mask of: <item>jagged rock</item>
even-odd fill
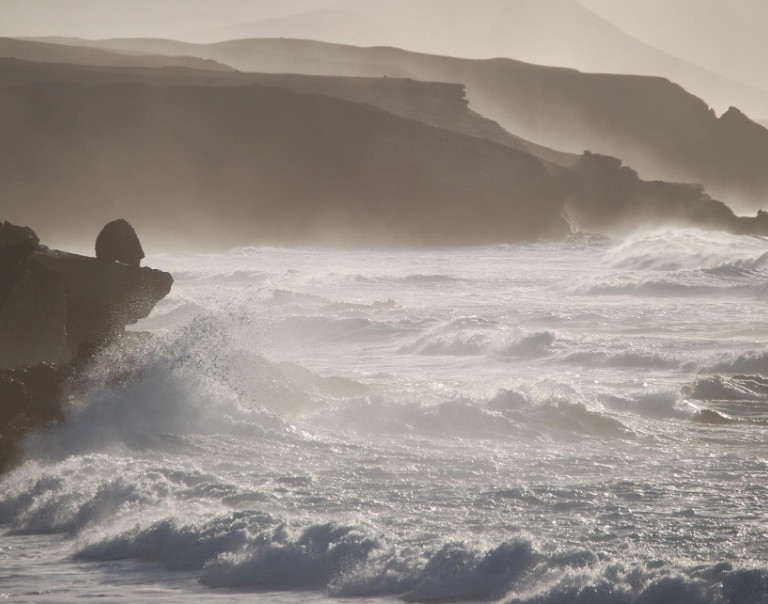
[[[97,346],[123,332],[125,327],[147,316],[158,301],[168,294],[173,280],[169,273],[119,262],[104,262],[97,259],[49,249],[40,245],[32,230],[5,224],[0,230],[0,266],[7,269],[0,274],[0,368],[12,369],[46,362],[60,364],[73,360],[81,348]],[[123,221],[135,239],[134,256],[141,248],[135,233],[128,223]]]
[[[123,335],[125,327],[148,315],[159,300],[169,293],[173,280],[170,274],[138,265],[119,262],[111,262],[50,249],[40,245],[37,236],[29,229],[4,223],[0,227],[0,363],[0,473],[17,459],[16,443],[28,432],[61,419],[67,393],[91,358],[93,352]],[[137,245],[132,248],[135,259],[137,249],[144,256],[134,230],[128,225]]]
[[[125,327],[147,316],[158,302],[169,293],[173,280],[170,274],[145,267],[137,267],[119,263],[107,263],[97,259],[54,250],[38,250],[31,256],[31,260],[54,271],[58,276],[64,288],[67,303],[66,336],[70,357],[74,357],[82,346],[93,346],[109,340],[123,332]]]
[[[107,223],[100,232],[96,240],[95,249],[97,258],[111,262],[116,261],[137,267],[145,256],[136,232],[126,220],[121,218]]]
[[[570,174],[566,176],[570,193],[566,206],[569,217],[579,229],[604,233],[620,233],[625,229],[634,229],[640,226],[674,225],[719,230],[740,234],[768,235],[768,214],[759,211],[756,217],[738,217],[724,203],[710,198],[701,185],[696,184],[641,180],[636,171],[624,165],[618,158],[585,151]]]

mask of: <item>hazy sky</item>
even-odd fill
[[[768,60],[768,0],[579,0],[580,3],[613,23],[628,33],[660,49],[741,81],[768,89],[768,70],[765,65]]]
[[[191,41],[205,37],[218,28],[267,19],[332,8],[343,11],[354,5],[372,5],[365,0],[0,0],[0,35],[18,36],[61,35],[90,37],[141,36],[183,37]],[[751,79],[755,70],[754,80],[768,81],[768,71],[764,67],[768,42],[768,0],[568,0],[583,5],[638,39],[710,69],[739,75],[738,79]],[[462,3],[474,12],[482,12],[484,5],[498,5],[498,0],[476,0]],[[564,10],[561,0],[536,0],[546,10]],[[462,19],[461,8],[457,14],[450,0],[442,0],[441,4],[458,19]],[[388,0],[375,0],[379,8],[399,3]],[[428,0],[408,0],[411,5],[434,5]],[[428,31],[430,20],[426,18],[417,25]],[[520,4],[519,0],[501,0],[508,5]],[[481,48],[482,39],[476,41]]]

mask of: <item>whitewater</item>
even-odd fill
[[[768,602],[768,377],[768,239],[669,229],[615,240],[575,235],[568,242],[433,250],[360,250],[243,248],[220,254],[165,254],[149,258],[146,264],[174,273],[174,289],[136,329],[154,334],[129,352],[106,353],[90,374],[86,393],[72,400],[64,423],[24,441],[25,462],[0,480],[0,597],[10,601],[69,602],[97,596],[103,601],[253,601],[257,602],[492,601],[530,603]],[[124,378],[105,380],[106,368],[118,365]]]

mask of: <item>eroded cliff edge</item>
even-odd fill
[[[114,260],[84,256],[51,249],[41,244],[33,230],[5,222],[0,225],[0,472],[11,466],[17,457],[16,444],[27,432],[41,428],[62,418],[68,396],[76,391],[78,377],[99,349],[125,339],[125,327],[149,315],[156,304],[170,292],[173,280],[169,273]]]

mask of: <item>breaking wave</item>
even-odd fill
[[[500,600],[529,604],[577,602],[590,603],[728,602],[732,604],[763,601],[768,595],[768,571],[758,568],[738,567],[728,562],[688,565],[650,558],[632,563],[610,560],[601,551],[537,543],[521,535],[484,548],[457,541],[441,543],[400,543],[364,524],[287,522],[268,513],[253,510],[224,511],[205,520],[186,522],[170,517],[143,520],[137,525],[115,522],[107,535],[93,527],[105,524],[105,520],[126,513],[124,508],[141,503],[141,496],[117,480],[102,486],[76,504],[58,499],[60,505],[68,507],[70,520],[66,527],[79,535],[75,559],[91,562],[134,560],[158,564],[169,571],[197,572],[200,583],[208,587],[248,589],[258,591],[320,591],[334,597],[397,597],[403,601],[424,602]],[[62,524],[35,525],[34,500],[48,489],[62,494],[51,477],[29,482],[27,490],[16,494],[15,502],[27,530],[62,529]],[[0,509],[7,517],[9,505]],[[38,505],[37,517],[45,515]]]
[[[673,271],[704,269],[728,272],[734,270],[737,274],[742,270],[748,272],[768,266],[767,240],[762,237],[748,237],[688,229],[682,229],[673,231],[663,230],[631,237],[610,248],[606,253],[606,260],[613,268],[635,270]]]

